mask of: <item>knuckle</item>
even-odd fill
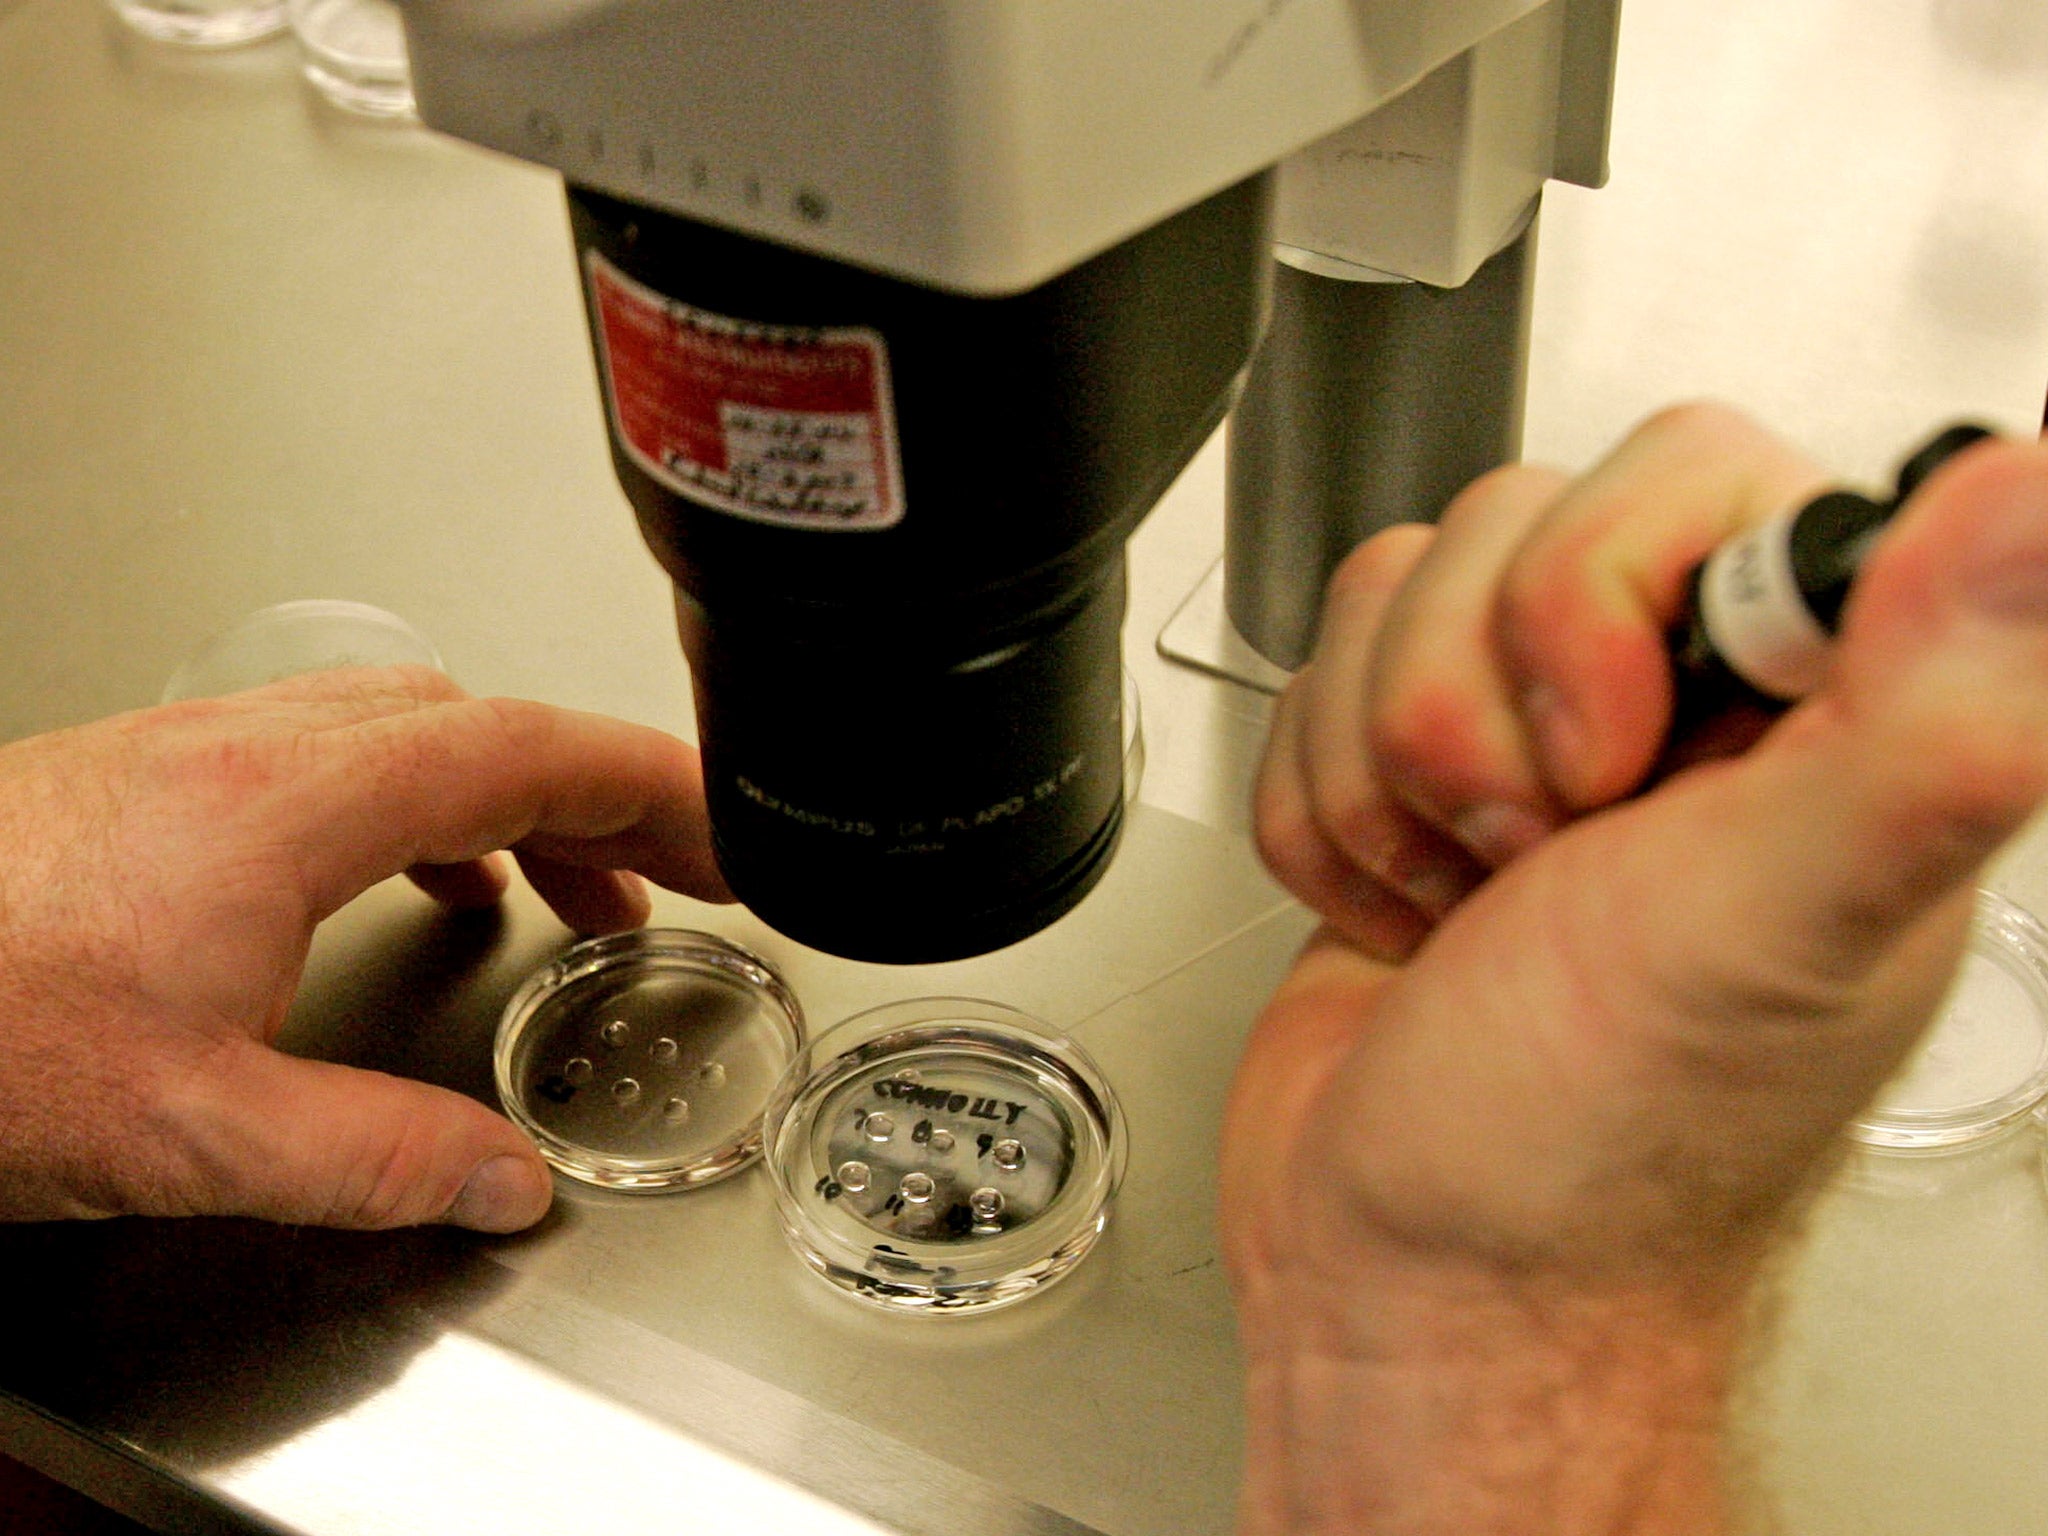
[[[1569,481],[1559,470],[1543,465],[1516,463],[1499,466],[1474,478],[1447,503],[1436,523],[1442,528],[1486,521],[1511,511],[1518,511],[1532,502],[1542,505],[1550,503]]]
[[[1379,598],[1399,588],[1424,550],[1434,538],[1435,529],[1425,523],[1399,524],[1380,530],[1348,553],[1332,573],[1328,589],[1333,600],[1359,596]]]
[[[1283,783],[1278,771],[1270,770],[1260,775],[1253,793],[1253,836],[1256,849],[1268,868],[1279,874],[1294,867],[1310,839],[1315,836],[1314,824],[1300,795]]]
[[[1601,560],[1601,546],[1611,526],[1606,520],[1589,520],[1526,545],[1504,573],[1494,595],[1493,620],[1496,634],[1520,655],[1540,650],[1546,638],[1575,632],[1599,611],[1588,594]]]
[[[1755,438],[1760,430],[1752,420],[1734,407],[1719,400],[1700,398],[1666,405],[1653,412],[1630,434],[1631,440],[1658,445],[1716,443]]]
[[[1926,843],[1949,843],[1988,850],[2004,840],[2039,804],[2048,786],[2048,767],[2032,731],[2001,730],[1976,717],[1947,732],[1947,739],[1959,743],[1934,759],[1919,753],[1917,759],[1928,764],[1900,805],[1901,824],[1891,834]]]
[[[384,669],[399,686],[400,690],[423,703],[457,702],[468,698],[467,692],[443,671],[421,663],[396,663]]]
[[[168,781],[226,806],[256,805],[303,771],[311,733],[272,734],[235,732],[209,735],[182,752],[175,753],[155,765]]]
[[[497,759],[520,759],[537,752],[544,743],[545,717],[544,707],[511,700],[455,700],[433,707],[434,713],[398,727],[348,739],[348,751],[367,754],[361,765],[370,775],[400,786],[470,764]]]
[[[413,1224],[438,1213],[447,1202],[433,1203],[436,1192],[429,1187],[434,1169],[434,1138],[417,1128],[408,1128],[393,1140],[365,1147],[342,1173],[321,1224],[370,1230]]]
[[[1284,883],[1288,883],[1299,861],[1305,824],[1297,818],[1260,815],[1254,824],[1254,845],[1265,867]]]
[[[1485,759],[1487,748],[1483,705],[1467,681],[1418,665],[1386,680],[1367,717],[1369,755],[1380,777],[1390,785],[1435,787]]]
[[[1314,807],[1314,824],[1323,836],[1356,859],[1364,859],[1386,839],[1388,829],[1384,806],[1364,775],[1348,775],[1337,781],[1319,785]]]
[[[501,697],[476,701],[467,712],[494,738],[494,748],[522,759],[541,756],[558,733],[558,715],[547,706],[533,701]]]
[[[1891,872],[1881,883],[1921,898],[1963,878],[1975,878],[1980,866],[2026,823],[2048,793],[2048,754],[2043,753],[2039,723],[2022,715],[2004,719],[1954,698],[1937,707],[1903,710],[1886,719],[1876,737],[1865,736],[1844,783],[1852,799],[1858,867]]]
[[[166,1216],[261,1213],[265,1166],[254,1164],[218,1109],[218,1083],[234,1079],[245,1057],[248,1043],[238,1038],[186,1042],[182,1050],[143,1054],[134,1071],[117,1085],[106,1085],[101,1123],[126,1128],[118,1158],[109,1158],[107,1145],[96,1142],[89,1150],[102,1168],[120,1163],[118,1209]]]

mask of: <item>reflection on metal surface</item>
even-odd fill
[[[1190,592],[1159,635],[1157,648],[1166,658],[1228,682],[1236,683],[1265,694],[1278,695],[1293,674],[1267,660],[1239,635],[1225,610],[1223,562],[1219,558]]]
[[[504,1346],[527,1369],[574,1377],[597,1392],[590,1415],[571,1414],[571,1424],[595,1427],[607,1415],[628,1410],[649,1425],[696,1442],[695,1455],[717,1454],[747,1468],[761,1468],[769,1481],[824,1496],[857,1518],[903,1536],[1097,1536],[1093,1529],[996,1486],[989,1478],[928,1455],[689,1347],[556,1292],[525,1286],[477,1316],[467,1331],[474,1340]],[[980,1450],[983,1468],[993,1475],[1002,1459],[990,1454],[974,1420],[955,1425],[962,1450]],[[743,1477],[727,1483],[737,1491],[748,1487]]]
[[[667,1536],[681,1528],[706,1536],[887,1536],[889,1530],[547,1373],[491,1344],[450,1333],[430,1344],[388,1389],[320,1422],[282,1445],[215,1470],[210,1481],[222,1492],[300,1531],[396,1532],[391,1510],[431,1511],[436,1536],[553,1536],[581,1530],[617,1536]]]

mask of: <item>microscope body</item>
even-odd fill
[[[1085,896],[1107,865],[1124,819],[1121,644],[1124,539],[1237,399],[1271,305],[1277,181],[1282,256],[1320,245],[1347,271],[1393,260],[1457,284],[1459,254],[1512,237],[1552,164],[1571,18],[1616,0],[1129,0],[876,0],[856,6],[813,0],[403,0],[416,94],[428,125],[563,172],[616,470],[650,545],[676,583],[720,862],[738,895],[791,937],[852,957],[910,963],[979,953],[1034,932]],[[1496,40],[1483,96],[1513,99],[1499,112],[1435,108],[1405,129],[1415,148],[1345,141],[1404,89]]]
[[[630,201],[950,291],[987,295],[1019,292],[1367,115],[1438,66],[1543,5],[1537,0],[873,0],[404,0],[412,70],[424,120],[437,129],[560,170],[569,181]]]

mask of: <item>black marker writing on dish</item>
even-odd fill
[[[1903,463],[1891,499],[1879,501],[1845,490],[1830,491],[1719,546],[1693,573],[1686,607],[1668,633],[1676,690],[1672,736],[1679,739],[1702,723],[1734,710],[1779,712],[1817,687],[1824,673],[1827,652],[1856,572],[1885,525],[1928,477],[1948,459],[1992,433],[1975,425],[1957,425],[1940,432]]]

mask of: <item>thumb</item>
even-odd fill
[[[1683,869],[1689,920],[1753,945],[1749,959],[1820,988],[1845,987],[1844,1004],[1936,908],[1974,885],[1984,863],[2022,826],[2048,792],[2048,448],[1988,443],[1959,458],[1924,486],[1868,560],[1851,599],[1826,686],[1787,716],[1748,755],[1682,777],[1665,788],[1697,841]]]
[[[236,1046],[230,1070],[211,1073],[181,1108],[185,1142],[206,1214],[245,1215],[292,1223],[375,1230],[438,1221],[488,1232],[519,1231],[540,1219],[552,1201],[552,1175],[532,1144],[510,1122],[462,1094],[409,1079],[291,1057],[252,1042]]]

